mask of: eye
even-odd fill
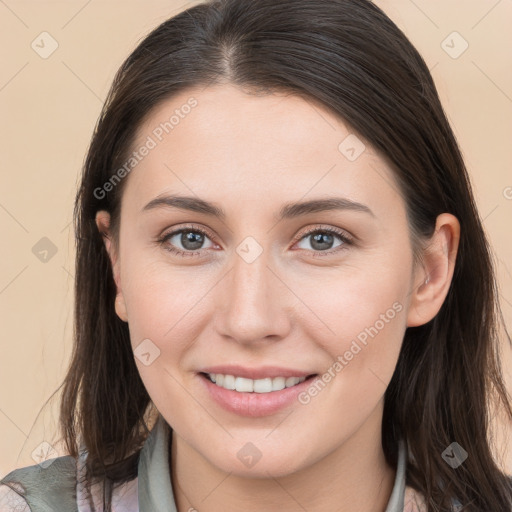
[[[157,241],[167,250],[172,253],[178,254],[182,256],[192,256],[200,253],[202,249],[212,248],[215,244],[211,241],[207,232],[197,227],[184,227],[166,234]],[[210,240],[210,245],[204,247],[205,240]]]
[[[347,246],[353,245],[352,239],[344,232],[336,228],[321,228],[317,227],[309,230],[300,237],[299,244],[302,243],[307,247],[299,247],[300,249],[311,250],[315,252],[314,257],[323,256],[347,249]],[[336,245],[336,239],[340,242]]]
[[[212,240],[208,232],[195,226],[185,226],[179,229],[169,232],[158,239],[158,243],[163,246],[165,250],[183,257],[200,255],[204,249],[219,247]],[[298,248],[302,250],[313,251],[313,257],[322,257],[346,249],[353,244],[352,238],[346,233],[340,229],[331,227],[325,228],[317,226],[306,231],[306,233],[302,233],[297,243],[307,246]],[[204,245],[206,241],[210,241],[209,245]],[[336,238],[339,242],[336,245]]]

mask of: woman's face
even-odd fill
[[[390,168],[372,147],[358,139],[345,124],[318,104],[290,95],[251,96],[230,85],[217,85],[204,89],[190,89],[161,104],[140,128],[135,146],[137,162],[129,174],[123,196],[118,253],[111,252],[118,292],[116,307],[119,316],[127,321],[140,375],[154,404],[174,430],[176,438],[213,466],[232,473],[257,476],[289,474],[310,465],[343,446],[347,440],[359,438],[361,450],[366,440],[380,436],[383,396],[394,371],[406,327],[411,324],[411,292],[419,285],[413,264],[405,206]],[[156,201],[169,196],[181,198],[181,203]],[[315,376],[301,382],[285,378]]]

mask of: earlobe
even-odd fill
[[[124,299],[124,297],[121,291],[118,291],[115,301],[115,309],[116,313],[120,319],[127,323],[128,320],[126,306]]]
[[[460,235],[460,225],[457,218],[451,214],[443,213],[437,217],[435,231],[423,255],[423,265],[417,269],[415,273],[407,321],[408,327],[423,325],[433,319],[441,308],[448,293],[453,276]]]

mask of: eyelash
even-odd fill
[[[319,227],[309,229],[294,240],[294,244],[309,236],[310,235],[318,233],[325,233],[338,236],[343,243],[335,248],[323,251],[313,251],[313,257],[324,257],[329,255],[347,249],[349,245],[353,245],[353,239],[340,229],[331,227],[327,228]],[[157,241],[166,250],[181,257],[188,257],[201,254],[202,250],[196,251],[185,251],[168,244],[167,241],[175,235],[185,232],[192,232],[199,233],[209,238],[214,242],[214,237],[208,232],[203,229],[190,225],[168,233],[159,238]],[[302,250],[311,251],[307,249],[299,249]]]

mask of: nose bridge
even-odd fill
[[[283,285],[272,270],[272,254],[268,247],[266,248],[252,237],[247,237],[237,246],[232,258],[231,270],[224,283],[224,304],[219,305],[221,320],[221,332],[240,342],[248,343],[262,339],[269,336],[285,336],[290,320],[287,315],[287,303],[290,299]]]
[[[247,237],[236,249],[236,256],[233,257],[233,272],[231,277],[232,281],[232,293],[235,293],[238,300],[242,302],[252,303],[256,306],[261,306],[268,293],[270,271],[268,267],[271,262],[271,254],[267,247],[266,251],[253,237]]]

